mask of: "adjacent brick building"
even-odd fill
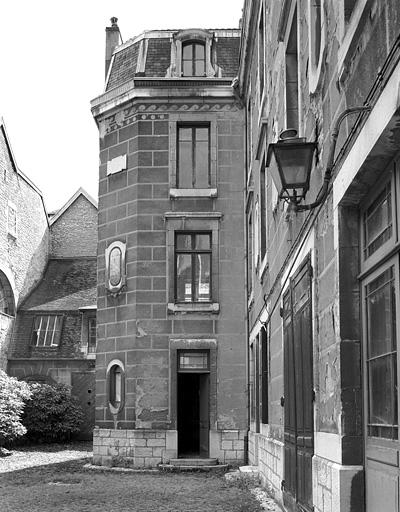
[[[400,6],[397,0],[318,1],[312,0],[246,0],[244,9],[239,92],[245,104],[247,119],[246,211],[248,242],[248,304],[250,383],[249,463],[257,465],[265,483],[287,511],[350,512],[399,511],[399,424],[398,359],[399,293],[398,200],[399,174]],[[281,200],[273,176],[277,169],[270,151],[284,129],[294,129],[299,136],[316,143],[309,191],[300,206],[315,201],[323,183],[333,139],[338,135],[333,172],[324,201],[311,210],[298,211]],[[346,109],[368,105],[371,110],[349,113]]]
[[[96,261],[97,239],[97,204],[84,190],[79,189],[69,201],[57,212],[50,216],[45,233],[46,241],[44,254],[30,253],[29,258],[33,269],[41,259],[46,264],[34,288],[19,302],[11,341],[8,352],[8,374],[25,380],[52,383],[63,383],[71,386],[71,393],[78,397],[83,408],[85,416],[81,431],[82,436],[91,438],[94,422],[96,326],[96,308],[97,268]],[[25,221],[29,227],[29,234],[36,232],[35,218],[30,218],[28,211]]]
[[[105,93],[92,101],[92,112],[99,128],[100,142],[98,255],[98,339],[96,369],[96,425],[101,428],[95,432],[94,461],[99,464],[151,466],[178,456],[200,455],[235,464],[244,462],[247,423],[246,398],[245,306],[244,301],[243,147],[244,113],[236,99],[230,83],[237,73],[240,31],[236,30],[163,30],[146,32],[119,46],[119,31],[115,19],[107,31],[106,68],[107,74]]]

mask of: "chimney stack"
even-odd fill
[[[112,56],[114,49],[119,45],[120,39],[120,33],[119,28],[117,24],[118,19],[116,17],[112,17],[110,21],[111,21],[111,27],[106,27],[106,44],[105,67],[105,76],[107,79],[107,76]]]

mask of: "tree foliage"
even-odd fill
[[[78,433],[83,419],[83,413],[76,397],[70,394],[70,388],[62,384],[50,385],[46,384],[32,383],[30,387],[32,394],[26,404],[23,417],[23,423],[27,430],[27,437],[34,441],[45,442],[55,442],[68,440],[74,435]]]
[[[21,420],[24,408],[24,401],[30,398],[31,392],[27,383],[16,379],[7,375],[4,371],[0,370],[0,447],[6,443],[10,442],[26,433],[26,429]]]

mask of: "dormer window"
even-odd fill
[[[182,44],[182,76],[205,76],[205,44],[198,42],[194,42],[190,41]]]
[[[189,29],[175,33],[171,41],[171,64],[167,71],[166,77],[220,77],[222,71],[216,62],[216,39],[213,33],[205,30],[197,29]]]

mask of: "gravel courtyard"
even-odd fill
[[[100,512],[104,511],[133,512],[257,512],[263,510],[257,501],[245,486],[239,486],[227,483],[223,477],[204,474],[125,473],[121,472],[90,470],[83,468],[91,456],[90,445],[82,442],[70,445],[59,445],[51,447],[21,448],[13,450],[12,455],[0,458],[0,508],[1,512],[78,512]]]

